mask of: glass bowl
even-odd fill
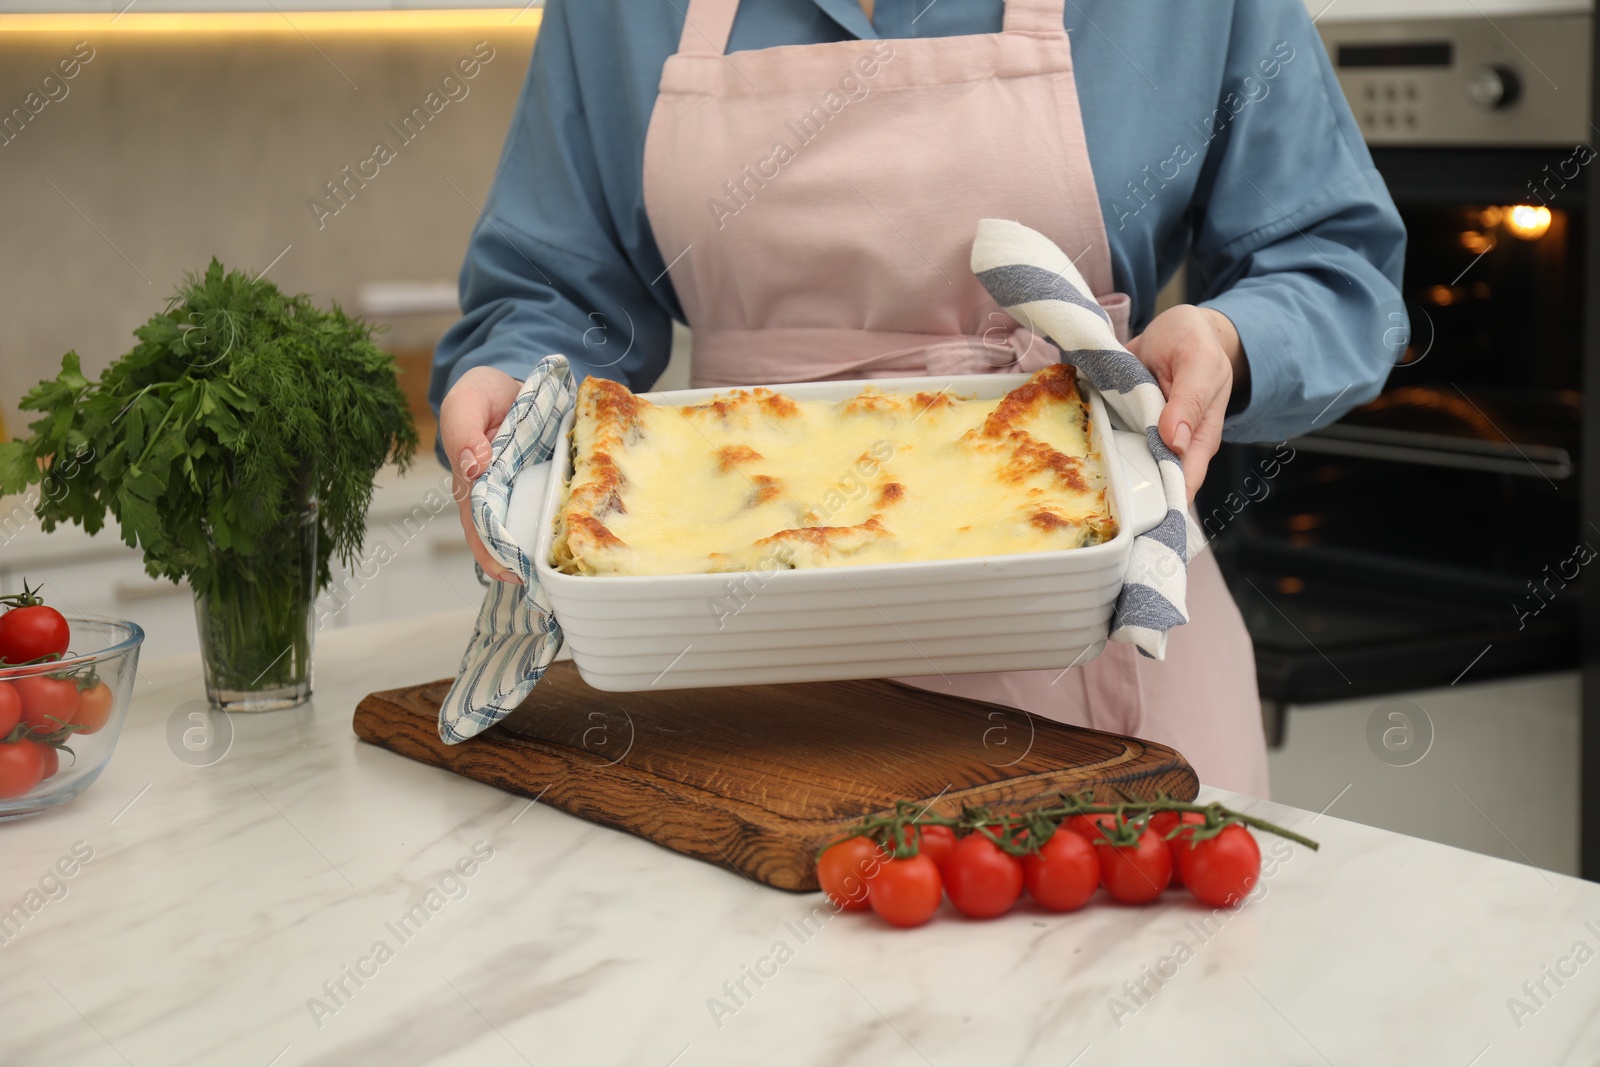
[[[57,752],[59,767],[21,796],[0,797],[0,821],[32,815],[68,801],[87,789],[99,776],[111,758],[130,703],[144,631],[134,622],[93,616],[66,615],[70,630],[69,652],[57,663],[0,668],[0,683],[11,684],[22,698],[24,718],[36,707],[59,720],[58,710],[70,704],[72,708],[64,717],[95,729],[73,732]],[[7,742],[0,740],[0,745],[37,744],[28,740]]]

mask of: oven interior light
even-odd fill
[[[1442,307],[1448,306],[1455,302],[1456,296],[1454,289],[1450,286],[1439,284],[1435,284],[1428,289],[1428,298],[1434,305]]]
[[[1462,247],[1470,253],[1476,255],[1481,255],[1493,246],[1493,240],[1480,231],[1474,230],[1466,230],[1461,233],[1459,239]]]
[[[1276,588],[1279,593],[1292,595],[1302,592],[1306,586],[1302,578],[1292,576],[1283,576],[1276,581]]]
[[[1482,209],[1479,215],[1479,221],[1481,226],[1486,229],[1491,229],[1499,225],[1505,212],[1498,206],[1489,206]]]
[[[1552,213],[1548,207],[1522,204],[1505,209],[1505,226],[1515,236],[1524,240],[1535,240],[1543,236],[1549,230],[1552,220]]]

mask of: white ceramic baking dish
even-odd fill
[[[1145,435],[1113,428],[1099,393],[1081,382],[1090,406],[1094,445],[1104,457],[1119,534],[1102,545],[1068,550],[944,560],[780,571],[660,576],[578,576],[557,572],[548,564],[559,507],[571,469],[569,412],[555,461],[521,472],[513,490],[508,527],[521,544],[533,546],[537,572],[579,671],[591,687],[615,691],[1061,668],[1091,660],[1104,646],[1133,538],[1160,523],[1167,509]],[[1023,374],[789,384],[777,388],[797,400],[839,400],[858,394],[868,384],[889,393],[948,390],[955,395],[997,398],[1028,379]],[[645,394],[653,404],[698,404],[727,389],[693,389]]]

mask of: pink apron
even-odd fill
[[[693,332],[692,379],[696,386],[1034,370],[1059,360],[1057,349],[1022,328],[990,298],[967,266],[972,240],[981,217],[1014,218],[1046,234],[1074,259],[1123,340],[1128,339],[1129,297],[1113,291],[1110,255],[1082,127],[1062,0],[1008,0],[1000,34],[786,46],[723,55],[739,0],[690,0],[678,53],[666,61],[645,145],[644,194],[652,229]],[[1189,623],[1172,631],[1165,661],[1144,660],[1131,645],[1110,644],[1097,659],[1070,670],[902,679],[910,684],[1011,706],[1051,719],[1157,740],[1183,751],[1205,783],[1265,798],[1268,789],[1263,731],[1249,636],[1209,551],[1189,563]]]

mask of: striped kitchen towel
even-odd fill
[[[516,708],[531,692],[561,647],[563,635],[535,573],[533,561],[504,526],[516,473],[525,466],[547,461],[553,456],[562,419],[574,403],[575,393],[568,361],[559,354],[545,357],[525,381],[493,442],[491,461],[471,487],[471,510],[477,532],[491,555],[520,578],[523,584],[487,580],[480,567],[478,577],[488,588],[458,675],[439,711],[439,734],[446,743],[455,744],[477,735]]]
[[[1135,539],[1112,623],[1111,640],[1134,644],[1145,656],[1164,659],[1167,631],[1186,622],[1186,563],[1204,542],[1190,517],[1180,459],[1161,441],[1156,424],[1166,401],[1152,373],[1118,342],[1109,319],[1069,257],[1043,235],[1015,221],[988,219],[980,221],[971,256],[971,268],[993,298],[1030,331],[1052,340],[1064,355],[1099,390],[1108,407],[1132,429],[1143,431],[1158,465],[1169,510],[1159,526]]]

